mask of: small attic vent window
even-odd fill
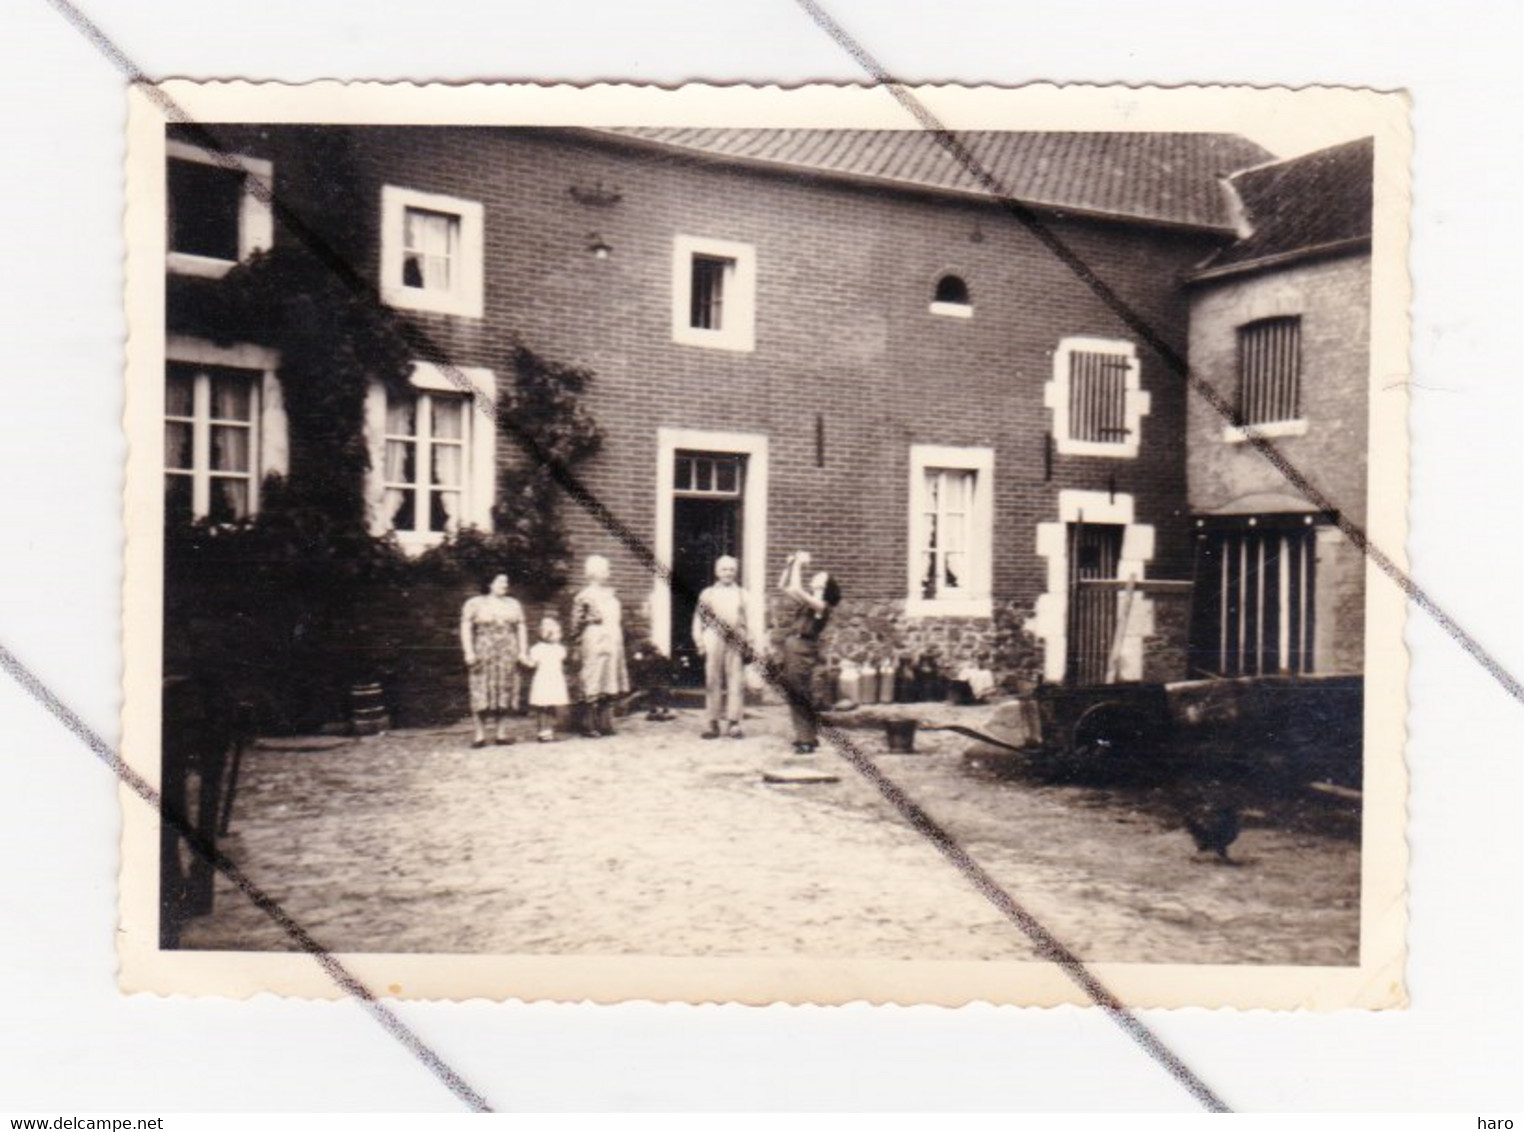
[[[972,307],[967,285],[963,278],[954,274],[946,274],[937,281],[930,310],[935,314],[966,318],[972,317]]]

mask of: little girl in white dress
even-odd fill
[[[540,640],[529,649],[527,660],[534,670],[529,695],[529,704],[535,711],[539,742],[553,741],[555,724],[559,709],[570,703],[564,668],[567,650],[563,644],[561,626],[554,617],[545,617],[540,624]]]

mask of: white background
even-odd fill
[[[906,80],[1335,83],[1410,90],[1415,122],[1413,573],[1419,584],[1516,674],[1524,671],[1520,600],[1524,419],[1521,371],[1521,24],[1519,3],[1217,2],[1000,5],[829,0],[828,10],[895,75]],[[0,164],[0,388],[0,640],[113,744],[119,701],[121,243],[122,75],[44,0],[10,0],[0,45],[4,157]],[[120,998],[114,988],[116,789],[103,767],[9,679],[0,679],[0,1113],[457,1109],[455,1098],[353,1004]],[[1241,1110],[1438,1110],[1518,1116],[1521,1096],[1521,706],[1416,611],[1412,618],[1410,1011],[1381,1014],[1151,1013],[1145,1019],[1229,1104]],[[1195,1102],[1096,1011],[654,1008],[404,1003],[397,1012],[498,1109],[1192,1109]],[[308,0],[175,0],[136,7],[86,0],[86,10],[148,76],[273,78],[859,80],[862,72],[791,0],[553,4]]]

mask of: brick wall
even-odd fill
[[[1366,505],[1365,477],[1368,424],[1370,309],[1369,257],[1360,255],[1315,261],[1198,286],[1191,304],[1190,359],[1194,375],[1212,385],[1231,405],[1237,394],[1237,327],[1264,317],[1300,315],[1303,365],[1302,412],[1309,425],[1306,435],[1276,438],[1275,448],[1346,515],[1363,525]],[[1188,416],[1188,468],[1190,505],[1194,512],[1208,512],[1243,496],[1258,493],[1293,494],[1284,476],[1249,445],[1226,443],[1222,438],[1224,419],[1202,398],[1192,396]]]
[[[1306,435],[1274,438],[1275,449],[1343,514],[1360,526],[1365,522],[1368,425],[1370,306],[1369,257],[1349,254],[1203,284],[1194,289],[1191,306],[1190,355],[1193,371],[1232,405],[1237,395],[1237,327],[1261,318],[1297,314],[1301,319],[1302,376],[1301,401]],[[1191,397],[1187,416],[1188,482],[1191,511],[1202,515],[1240,501],[1251,510],[1311,510],[1313,505],[1300,501],[1284,475],[1250,445],[1223,440],[1224,420],[1202,397]],[[1334,529],[1321,532],[1317,545],[1317,670],[1322,673],[1359,672],[1363,666],[1364,556]]]
[[[657,429],[671,427],[763,434],[770,445],[769,571],[793,548],[806,547],[842,577],[853,599],[893,612],[891,637],[936,636],[939,628],[905,621],[911,444],[974,446],[994,451],[993,592],[1001,615],[974,635],[1021,668],[1032,645],[1020,625],[1047,583],[1047,560],[1036,556],[1035,525],[1056,520],[1060,488],[1114,491],[1134,497],[1137,521],[1157,529],[1150,577],[1189,577],[1182,382],[1139,342],[1142,384],[1153,400],[1136,460],[1053,455],[1051,479],[1045,475],[1045,440],[1053,422],[1042,400],[1057,343],[1068,336],[1135,339],[1082,282],[996,205],[778,172],[748,171],[585,135],[532,130],[368,128],[351,130],[351,184],[336,188],[304,128],[270,129],[277,194],[335,241],[365,279],[377,279],[380,189],[384,183],[483,202],[486,220],[485,318],[410,315],[458,364],[491,367],[504,379],[514,336],[549,358],[587,366],[598,375],[588,403],[606,433],[605,449],[584,470],[590,491],[648,545],[656,532]],[[1179,281],[1216,244],[1215,236],[1050,214],[1050,228],[1176,350],[1185,354],[1188,298]],[[675,344],[671,340],[671,259],[677,234],[746,242],[757,249],[756,345],[749,354]],[[591,516],[567,506],[575,553],[605,552],[632,619],[642,618],[652,583],[635,556],[616,544]],[[949,318],[928,312],[937,278],[951,271],[968,282],[974,318]],[[568,190],[600,186],[619,195],[618,203],[589,206]],[[373,218],[358,242],[341,235],[356,214]],[[507,429],[499,430],[500,460],[519,458]],[[588,252],[595,236],[613,250],[605,260]],[[817,453],[816,415],[825,441]]]

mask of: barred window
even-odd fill
[[[1301,373],[1301,319],[1297,317],[1279,317],[1255,321],[1238,329],[1238,363],[1239,381],[1238,412],[1241,425],[1248,425],[1297,420],[1301,417],[1300,395]]]
[[[1277,527],[1206,531],[1198,536],[1191,665],[1193,675],[1227,677],[1313,673],[1314,667],[1316,588],[1316,528],[1307,519]]]
[[[1044,405],[1053,412],[1053,443],[1058,454],[1115,458],[1135,458],[1140,450],[1142,424],[1151,407],[1151,395],[1142,388],[1140,365],[1135,347],[1129,341],[1087,337],[1062,338],[1053,354],[1053,378],[1044,388]]]
[[[1127,378],[1131,363],[1127,357],[1120,354],[1074,350],[1070,355],[1069,394],[1069,434],[1074,440],[1103,443],[1122,443],[1128,438],[1126,406]]]

